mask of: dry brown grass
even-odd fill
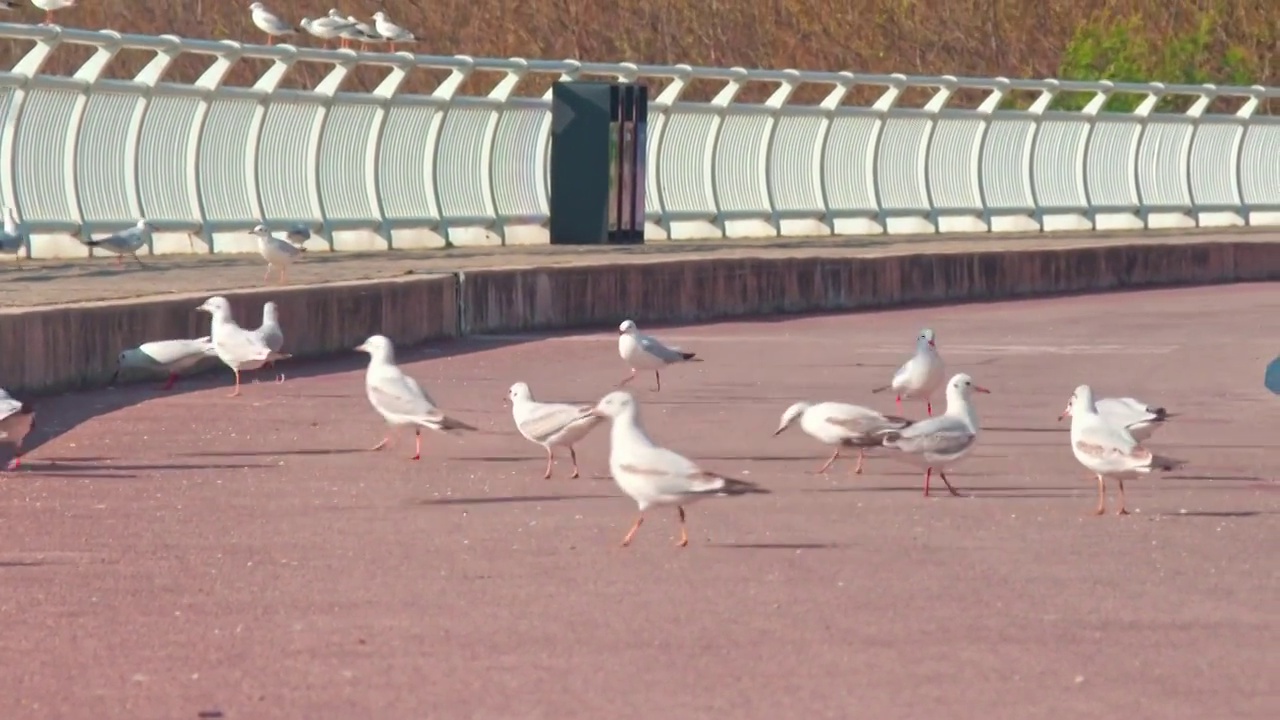
[[[1191,64],[1206,79],[1223,81],[1245,77],[1256,84],[1280,84],[1280,3],[1275,0],[793,0],[652,0],[636,3],[608,3],[586,0],[340,0],[341,11],[367,17],[380,7],[423,39],[416,48],[419,53],[674,64],[838,70],[879,73],[986,75],[1043,78],[1071,71],[1080,74],[1118,72],[1112,65],[1083,71],[1078,67],[1063,68],[1064,55],[1083,27],[1107,28],[1133,21],[1121,45],[1155,56],[1172,41],[1211,21],[1203,46],[1193,57],[1138,64],[1138,70],[1170,82],[1184,81]],[[160,14],[151,11],[157,5],[136,0],[86,0],[81,7],[59,13],[58,22],[64,26],[259,42],[263,37],[249,21],[248,0],[169,0]],[[321,15],[336,4],[333,0],[275,0],[266,4],[288,20]],[[91,53],[83,48],[60,48],[46,71],[68,74]],[[112,65],[111,76],[129,77],[149,59],[146,53],[127,51]],[[210,63],[187,57],[170,69],[169,78],[190,82]],[[386,73],[361,67],[344,88],[372,88]],[[291,86],[314,86],[326,69],[301,67],[290,80]],[[237,84],[250,84],[266,62],[245,62],[230,79]],[[407,89],[428,92],[443,74],[422,74]],[[38,22],[39,12],[28,8],[16,17]],[[484,92],[484,83],[477,79],[467,85],[468,92]],[[6,61],[24,48],[9,42]],[[545,88],[544,84],[525,89],[522,95]],[[821,89],[808,94],[809,99],[821,98]]]

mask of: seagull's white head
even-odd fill
[[[588,414],[592,416],[613,419],[635,412],[637,408],[637,402],[630,393],[623,391],[613,391],[602,398]]]
[[[1066,417],[1072,416],[1072,410],[1079,407],[1081,412],[1097,412],[1091,387],[1087,385],[1080,385],[1075,389],[1064,410],[1058,417],[1059,422]]]
[[[267,301],[263,307],[263,323],[278,323],[278,305],[273,301]]]
[[[374,13],[372,17],[375,21],[386,21],[386,15],[383,11],[379,11]]]
[[[926,346],[936,349],[935,332],[929,328],[925,328],[920,333],[917,339],[917,347],[922,347]]]
[[[259,2],[253,2],[249,7],[251,11],[258,12],[265,10],[263,3]]]
[[[367,353],[374,359],[389,362],[394,359],[394,347],[390,339],[382,335],[372,335],[354,350]]]
[[[523,382],[518,382],[513,384],[510,388],[506,399],[513,404],[519,401],[528,401],[533,400],[531,390],[527,384]]]
[[[214,318],[229,317],[231,313],[231,307],[229,302],[224,296],[215,296],[209,298],[200,306],[195,309],[210,313]]]
[[[622,322],[619,327],[619,334],[633,333],[638,332],[637,326],[632,320],[628,319]]]
[[[950,397],[957,397],[967,401],[971,396],[973,392],[988,394],[991,392],[989,389],[975,384],[970,376],[964,373],[959,373],[952,377],[948,384],[947,392],[950,403]]]
[[[153,232],[156,230],[155,226],[150,223],[144,219],[140,219],[135,225],[135,228],[139,231],[148,231]]]
[[[783,432],[812,405],[804,401],[795,403],[786,409],[782,414],[779,426],[774,433],[775,437]]]
[[[257,224],[251,231],[252,234],[262,236],[268,236],[269,232],[268,228],[263,224]]]
[[[339,20],[345,21],[346,18],[335,8],[331,8],[328,14],[329,17]]]

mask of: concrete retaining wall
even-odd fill
[[[403,346],[459,335],[606,326],[629,316],[639,322],[695,321],[744,315],[885,307],[915,303],[982,300],[1128,288],[1280,279],[1280,242],[1211,242],[853,258],[709,259],[611,265],[469,271],[452,274],[226,293],[242,326],[257,327],[263,301],[274,300],[279,306],[288,351],[304,358],[348,350],[374,332],[382,332]],[[185,295],[81,305],[4,310],[0,316],[0,385],[17,392],[54,391],[100,384],[113,371],[117,352],[149,340],[206,335],[209,317],[194,310],[205,296]]]
[[[6,309],[0,315],[0,385],[12,391],[54,392],[104,383],[115,369],[118,352],[152,340],[198,337],[209,333],[210,316],[195,309],[208,296],[192,294],[78,305]],[[374,332],[381,332],[404,346],[458,334],[457,276],[449,274],[380,281],[223,292],[231,303],[236,320],[242,327],[258,327],[264,302],[275,301],[286,337],[285,351],[301,357],[315,357],[353,348]]]

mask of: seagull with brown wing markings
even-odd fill
[[[579,478],[579,473],[574,446],[604,420],[599,417],[584,414],[591,409],[567,403],[540,402],[535,400],[528,384],[518,381],[510,387],[507,398],[511,404],[514,422],[520,434],[530,441],[542,446],[547,451],[547,464],[543,479],[551,479],[554,447],[566,447],[569,451],[573,467],[571,478]]]
[[[692,461],[672,451],[658,446],[649,438],[641,423],[638,403],[631,394],[623,391],[614,391],[605,396],[587,415],[607,418],[612,421],[609,463],[612,475],[619,487],[638,504],[639,516],[621,543],[623,547],[627,547],[644,520],[644,513],[653,506],[676,506],[682,532],[677,547],[685,547],[688,543],[685,506],[711,496],[732,496],[755,493],[768,494],[768,490],[749,482],[731,478],[704,470]]]
[[[787,408],[774,435],[779,435],[798,420],[801,428],[805,433],[825,444],[836,446],[833,454],[816,474],[824,474],[839,456],[841,448],[856,448],[858,452],[858,461],[853,473],[861,475],[865,456],[865,448],[882,446],[882,433],[891,430],[901,430],[911,425],[913,421],[895,416],[888,416],[863,406],[836,402],[811,403],[801,401]]]

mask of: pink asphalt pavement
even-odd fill
[[[167,394],[157,382],[45,400],[23,469],[0,476],[0,718],[246,719],[535,718],[764,720],[834,718],[1243,720],[1280,717],[1277,541],[1280,537],[1280,400],[1263,389],[1263,369],[1280,350],[1274,331],[1280,292],[1263,284],[678,327],[642,327],[706,360],[665,371],[660,394],[646,374],[631,385],[654,439],[720,472],[760,482],[774,494],[705,501],[689,509],[691,545],[677,550],[674,512],[653,512],[629,549],[618,548],[636,510],[607,477],[608,432],[602,427],[577,449],[584,477],[571,481],[566,457],[545,481],[543,451],[516,435],[503,398],[511,382],[528,381],[538,399],[593,402],[626,374],[612,332],[537,338],[479,338],[402,351],[400,360],[446,410],[488,432],[461,436],[426,435],[423,460],[412,463],[412,435],[372,454],[385,428],[363,398],[363,355],[320,363],[282,363],[283,385],[268,370],[233,400],[226,369],[182,381]],[[921,497],[923,474],[880,453],[856,476],[852,457],[815,476],[829,451],[795,429],[772,438],[781,411],[794,400],[843,400],[894,411],[892,396],[870,394],[906,357],[923,326],[934,327],[949,372],[966,371],[994,393],[976,397],[984,432],[972,457],[947,475],[969,498]],[[1176,473],[1127,484],[1130,516],[1093,516],[1096,483],[1071,455],[1058,413],[1081,381],[1103,395],[1133,395],[1178,413],[1148,444],[1192,464]]]

